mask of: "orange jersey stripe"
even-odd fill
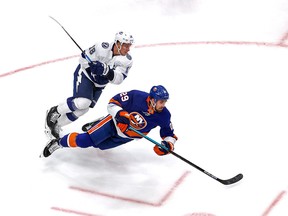
[[[112,97],[112,99],[110,99],[109,103],[113,103],[121,107],[122,107],[120,103],[116,100],[115,101]]]
[[[113,118],[111,117],[113,116],[109,115],[107,117],[102,120],[97,124],[87,131],[88,134],[90,134],[94,132],[96,130],[100,128],[105,124]]]
[[[68,143],[69,147],[78,147],[77,143],[76,142],[76,138],[78,134],[79,133],[74,133],[76,132],[69,134],[68,139]]]

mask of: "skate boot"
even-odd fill
[[[83,132],[87,132],[89,130],[95,125],[105,118],[104,116],[101,117],[91,122],[87,123],[82,126],[82,130]]]
[[[51,139],[48,143],[43,150],[42,155],[41,153],[40,157],[48,157],[55,151],[60,148],[61,148],[63,147],[59,144],[59,140],[61,139]]]
[[[49,132],[48,128],[50,129],[50,133],[57,139],[59,138],[60,128],[58,124],[57,123],[58,118],[62,115],[57,112],[57,106],[53,106],[49,111],[47,111],[45,122],[45,133],[48,134],[49,134]]]

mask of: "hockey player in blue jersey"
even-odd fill
[[[108,83],[120,85],[128,75],[129,70],[132,66],[133,62],[129,51],[131,46],[134,42],[134,38],[129,34],[121,31],[121,32],[116,33],[114,41],[110,43],[106,42],[100,42],[95,44],[81,54],[78,65],[74,73],[73,88],[73,96],[66,99],[64,102],[50,108],[47,112],[45,123],[45,132],[49,135],[50,132],[55,138],[59,138],[59,132],[62,127],[76,120],[81,116],[88,112],[89,108],[93,108],[97,102],[103,90]]]
[[[60,138],[52,138],[48,143],[42,152],[41,157],[48,157],[56,150],[62,148],[73,148],[77,147],[82,148],[92,147],[104,150],[114,148],[121,145],[142,137],[128,128],[131,127],[146,135],[154,128],[158,126],[160,127],[160,136],[162,140],[161,144],[167,148],[166,150],[156,145],[154,147],[155,153],[159,155],[165,155],[169,153],[168,149],[172,151],[174,150],[174,145],[177,139],[171,122],[171,115],[169,111],[166,107],[166,103],[169,98],[169,94],[163,85],[158,85],[152,87],[149,93],[137,90],[133,90],[115,95],[109,102],[107,108],[109,114],[101,119],[95,122],[83,133],[77,133],[75,132],[69,133]]]

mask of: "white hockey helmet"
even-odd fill
[[[134,39],[132,35],[129,34],[122,31],[120,31],[116,33],[114,42],[117,43],[118,40],[121,44],[122,46],[122,43],[132,44],[134,43]]]

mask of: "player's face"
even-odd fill
[[[167,101],[168,100],[157,100],[155,107],[155,110],[158,112],[162,112],[162,111],[164,108]]]
[[[131,44],[123,43],[120,50],[120,54],[124,56],[130,51]]]

